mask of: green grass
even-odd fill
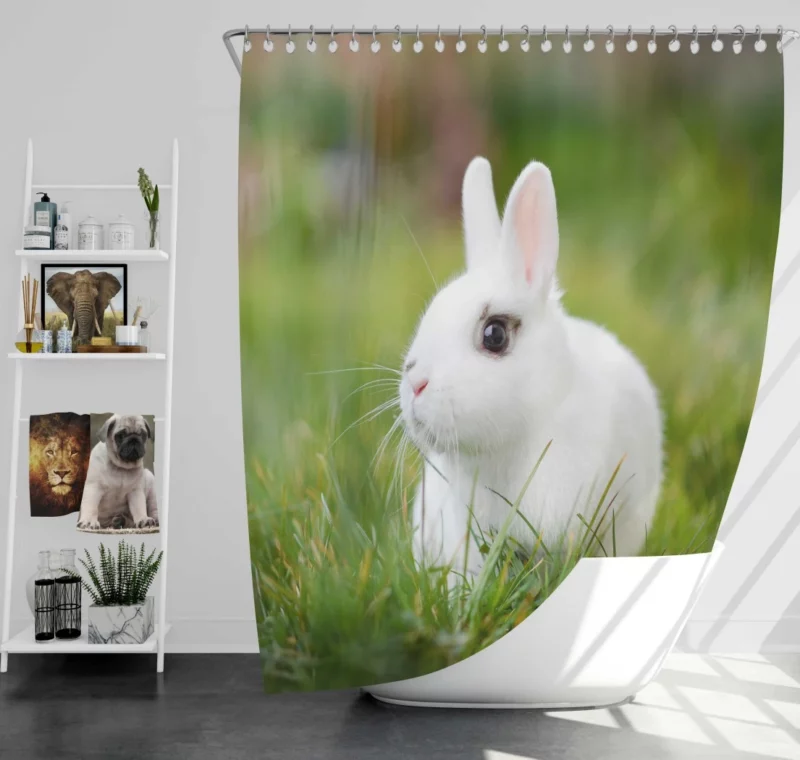
[[[583,555],[613,555],[613,477],[607,493],[587,505],[572,534],[544,547],[532,525],[529,542],[520,546],[499,526],[473,526],[485,554],[482,574],[451,582],[464,568],[420,567],[413,559],[409,509],[419,477],[419,459],[393,439],[382,458],[374,456],[397,411],[368,414],[395,394],[393,369],[398,368],[419,317],[436,288],[463,269],[457,187],[467,160],[478,151],[490,155],[500,203],[523,165],[534,156],[551,166],[556,185],[561,231],[560,279],[568,311],[607,326],[640,358],[658,390],[665,423],[664,479],[655,520],[648,528],[644,552],[651,555],[706,551],[711,548],[744,445],[761,367],[779,211],[782,122],[780,77],[753,58],[745,61],[750,78],[741,81],[729,60],[703,59],[703,77],[693,74],[687,59],[644,57],[634,66],[610,56],[598,58],[591,72],[564,56],[519,76],[514,58],[463,59],[447,90],[460,95],[440,108],[438,80],[419,76],[425,52],[417,58],[397,56],[400,68],[381,89],[346,67],[348,59],[292,58],[252,57],[243,77],[241,152],[240,314],[244,432],[252,569],[265,682],[269,691],[344,687],[413,677],[456,662],[504,635],[549,597]],[[482,142],[470,131],[477,122],[486,135]],[[350,171],[338,164],[350,155]]]
[[[545,448],[517,500],[508,502],[508,515],[497,531],[484,533],[476,524],[470,528],[483,557],[481,573],[473,576],[466,572],[468,550],[462,566],[421,566],[414,558],[406,494],[402,494],[400,519],[391,521],[383,533],[358,521],[344,500],[334,472],[321,456],[318,460],[320,477],[326,488],[312,493],[300,504],[275,504],[275,511],[251,510],[251,542],[269,555],[268,562],[254,562],[254,584],[259,605],[259,633],[265,680],[270,690],[334,688],[398,679],[444,667],[477,652],[515,627],[548,598],[583,556],[614,555],[614,473],[594,506],[590,503],[574,535],[547,546],[533,526],[525,519],[531,538],[523,544],[508,535],[522,498],[547,452]],[[265,494],[276,488],[274,476],[256,466],[256,475]],[[394,502],[387,500],[383,507],[390,510]]]
[[[47,312],[45,315],[45,324],[47,329],[55,333],[62,327],[67,325],[67,316],[62,312]],[[112,315],[109,309],[104,315],[102,325],[102,336],[115,339],[116,333],[116,326],[122,323],[120,314],[116,320]]]

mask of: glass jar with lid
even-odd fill
[[[79,250],[99,250],[103,249],[103,226],[94,216],[89,216],[80,223],[78,229],[78,246]]]

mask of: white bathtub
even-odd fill
[[[379,700],[403,705],[448,707],[503,708],[544,708],[601,706],[619,703],[632,697],[655,677],[685,624],[709,573],[725,547],[717,541],[711,553],[660,557],[583,558],[553,594],[532,615],[504,637],[468,659],[428,675],[364,688]]]

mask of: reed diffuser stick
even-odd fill
[[[136,326],[140,317],[142,310],[141,304],[138,304],[134,312],[131,324],[132,326]]]
[[[26,353],[33,353],[33,337],[36,303],[38,292],[38,280],[35,279],[31,280],[31,276],[28,272],[24,277],[21,284],[24,316],[25,344]]]

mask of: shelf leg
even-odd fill
[[[178,244],[178,208],[179,152],[177,137],[173,142],[172,170],[171,185],[172,189],[170,225],[170,239],[171,253],[169,261],[166,373],[165,381],[164,428],[161,438],[164,449],[164,473],[162,477],[162,498],[159,509],[161,541],[164,553],[160,571],[160,583],[159,606],[157,618],[158,632],[157,661],[157,672],[162,673],[164,669],[166,622],[167,573],[170,556],[168,546],[168,535],[170,499],[171,451],[171,438],[173,382],[174,338],[176,275]]]
[[[18,361],[15,368],[14,389],[14,401],[12,423],[12,435],[9,480],[8,505],[7,539],[4,587],[2,629],[0,635],[0,641],[5,642],[9,640],[10,626],[12,583],[15,529],[18,468],[22,383],[22,362]],[[8,653],[3,651],[0,663],[0,672],[7,672]]]

